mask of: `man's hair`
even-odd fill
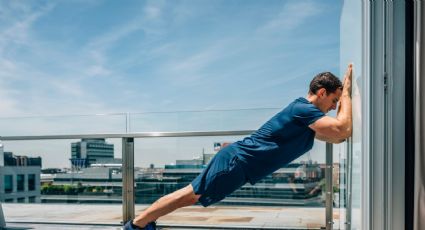
[[[318,74],[314,77],[310,83],[309,93],[312,94],[316,94],[317,91],[321,88],[325,88],[327,93],[328,94],[333,93],[338,89],[342,89],[342,84],[340,80],[334,75],[330,72],[323,72]]]

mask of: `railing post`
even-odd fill
[[[332,230],[333,228],[333,185],[332,181],[333,177],[333,155],[332,144],[330,143],[326,143],[326,167],[325,171],[326,189],[326,230]]]
[[[134,218],[135,214],[134,197],[135,194],[134,189],[134,138],[128,137],[123,137],[122,140],[122,162],[123,160],[122,169],[122,188],[123,210],[123,223],[129,220]]]
[[[0,229],[2,229],[6,227],[5,219],[4,216],[1,203],[0,204]]]
[[[352,137],[348,139],[347,149],[347,153],[346,172],[346,199],[346,220],[345,224],[346,230],[351,230],[351,226],[352,208],[352,170],[353,170],[352,166],[353,162],[352,148]]]

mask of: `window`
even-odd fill
[[[17,203],[25,203],[25,198],[17,198]]]
[[[31,203],[36,203],[36,196],[32,196],[28,198],[28,202]]]
[[[7,193],[12,193],[13,191],[13,175],[5,175],[4,178],[4,192]]]
[[[34,191],[35,189],[35,174],[29,174],[28,177],[28,190],[30,191]]]
[[[23,174],[18,174],[17,177],[17,191],[24,191],[25,189],[25,175]]]

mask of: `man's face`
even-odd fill
[[[320,102],[319,108],[322,112],[327,113],[332,110],[335,110],[337,106],[339,100],[342,94],[342,90],[341,89],[337,89],[335,92],[331,93],[327,93],[325,89],[324,88],[319,90],[319,98]]]

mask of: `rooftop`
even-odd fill
[[[285,207],[245,206],[213,206],[206,208],[199,206],[190,206],[182,209],[163,217],[158,220],[158,225],[163,227],[162,229],[264,229],[319,229],[325,225],[325,208]],[[122,207],[120,204],[114,205],[109,205],[50,204],[17,204],[7,203],[2,205],[8,229],[77,229],[81,230],[90,229],[120,229],[120,223],[122,215]],[[344,221],[340,220],[340,216],[344,216],[345,209],[334,208],[334,213],[335,229],[341,229]],[[139,213],[148,206],[145,205],[136,205],[136,213]]]

